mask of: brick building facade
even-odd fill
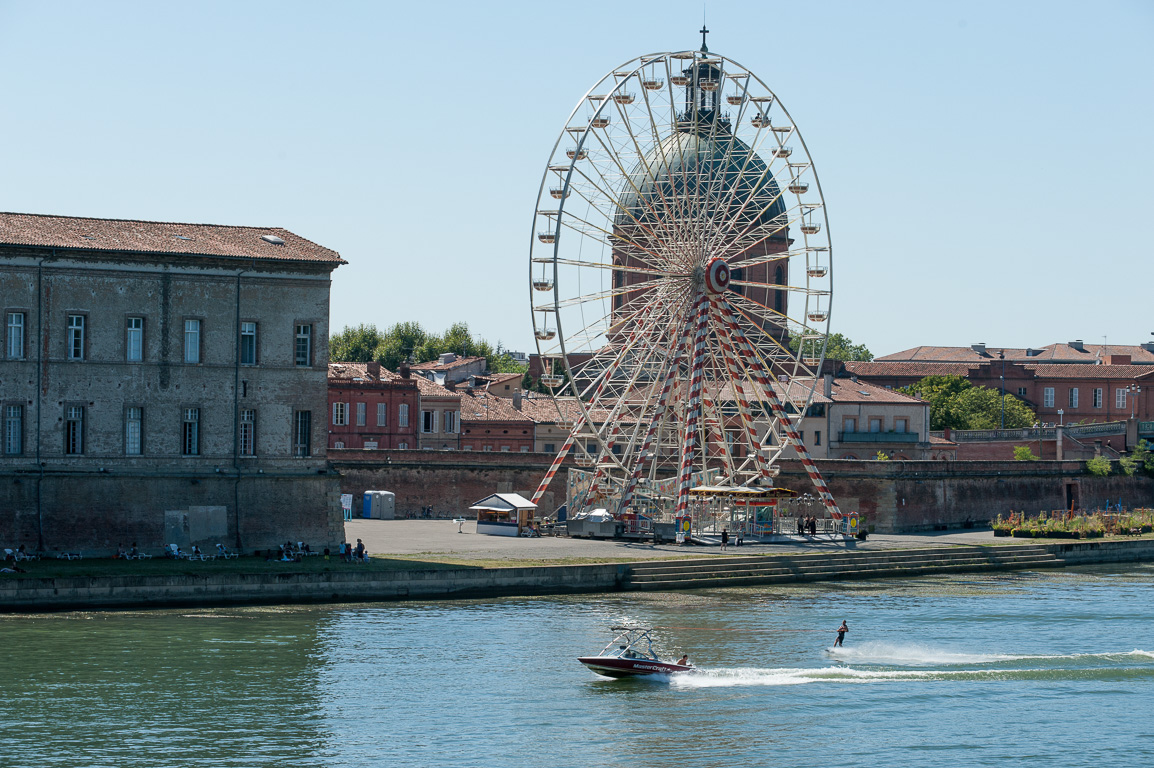
[[[377,362],[365,363],[330,363],[328,376],[329,422],[328,446],[332,449],[379,450],[417,448],[420,399],[417,378],[390,372]]]

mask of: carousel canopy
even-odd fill
[[[703,486],[692,487],[689,491],[690,496],[704,497],[717,496],[734,496],[749,499],[777,499],[792,498],[797,496],[797,492],[784,488],[755,488],[743,486]]]

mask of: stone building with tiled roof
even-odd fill
[[[420,375],[414,374],[413,378],[418,384],[420,395],[420,404],[417,425],[420,448],[428,450],[457,450],[460,446],[462,396],[452,391],[432,382]]]
[[[156,551],[166,544],[265,547],[290,538],[328,547],[342,536],[339,500],[326,465],[329,289],[332,271],[344,262],[338,254],[284,229],[0,213],[0,296],[3,314],[3,354],[0,358],[0,417],[4,419],[0,490],[0,539],[51,550],[113,551],[118,540]]]
[[[487,370],[487,358],[477,356],[461,357],[451,353],[444,353],[437,360],[413,364],[412,370],[422,376],[435,383],[450,387],[468,380],[472,376],[480,376],[485,374]]]
[[[968,347],[921,346],[875,358],[875,362],[957,363],[972,364],[1004,360],[1032,364],[1071,364],[1154,365],[1154,341],[1136,345],[1113,345],[1086,343],[1079,340],[1065,343],[1057,343],[1038,348],[1005,348],[989,347],[984,344],[974,344]]]
[[[512,452],[530,452],[534,450],[535,421],[519,408],[524,403],[492,395],[479,389],[462,390],[460,399],[461,431],[460,446],[462,450]]]
[[[972,383],[1016,396],[1034,410],[1040,422],[1049,424],[1091,422],[1136,421],[1137,437],[1154,439],[1154,366],[1142,364],[1114,365],[1110,364],[1028,363],[997,359],[976,363],[951,363],[916,361],[897,361],[847,362],[844,369],[859,380],[894,389],[912,384],[927,376],[957,375]]]

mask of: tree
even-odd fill
[[[826,358],[842,361],[869,361],[873,360],[872,352],[864,345],[856,345],[845,335],[838,333],[829,335],[826,350]],[[817,340],[807,340],[805,354],[809,357],[816,357],[820,352],[820,347]],[[790,338],[790,350],[797,352],[801,343],[801,336],[794,336]]]
[[[372,325],[349,327],[330,338],[330,359],[337,362],[367,362],[375,360],[387,369],[396,370],[404,360],[411,358],[415,362],[424,362],[438,359],[440,355],[449,352],[462,356],[480,356],[486,358],[488,370],[495,373],[522,372],[528,367],[514,361],[498,342],[496,349],[484,339],[473,337],[466,322],[455,323],[443,334],[430,334],[417,322],[399,322],[382,332]]]
[[[1002,395],[998,390],[974,385],[952,398],[947,405],[946,416],[951,428],[964,429],[1000,429],[1003,420]],[[1004,424],[1006,429],[1028,428],[1038,422],[1036,414],[1024,403],[1012,395],[1006,394],[1004,406]]]
[[[1154,453],[1150,449],[1152,445],[1145,440],[1140,440],[1137,446],[1126,456],[1120,459],[1120,465],[1123,473],[1130,477],[1140,470],[1147,474],[1154,475]]]
[[[330,359],[335,362],[352,362],[365,363],[376,359],[377,350],[383,341],[383,336],[375,325],[366,325],[362,324],[355,327],[347,327],[339,333],[329,339]]]
[[[960,376],[928,376],[907,387],[901,388],[901,392],[923,399],[931,406],[931,430],[954,429],[996,429],[1002,426],[1003,410],[1002,394],[997,390],[976,386]],[[1021,400],[1007,393],[1004,404],[1004,414],[1005,428],[1026,428],[1036,423],[1036,415]]]

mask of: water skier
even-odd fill
[[[837,630],[837,637],[834,643],[834,647],[838,647],[843,645],[843,640],[845,635],[848,631],[847,621],[843,620],[842,624]]]

